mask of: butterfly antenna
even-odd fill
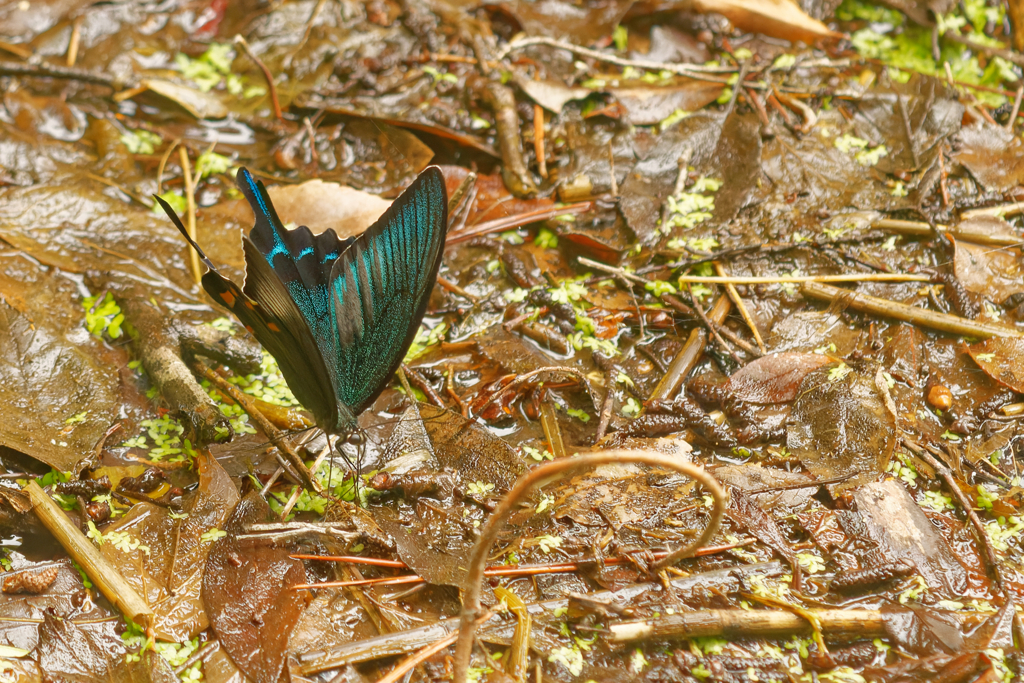
[[[199,246],[193,239],[174,210],[164,199],[154,194],[154,199],[158,202],[168,216],[190,245],[198,254],[204,265],[212,271],[218,270]]]

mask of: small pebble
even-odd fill
[[[940,385],[934,385],[928,390],[927,399],[928,403],[935,408],[941,410],[947,410],[951,407],[953,398],[950,390],[946,386]]]

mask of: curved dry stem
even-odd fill
[[[651,452],[628,450],[611,450],[603,452],[561,459],[543,464],[523,476],[499,504],[482,529],[480,537],[474,548],[470,564],[465,598],[460,620],[459,638],[456,644],[454,683],[465,683],[478,621],[481,614],[480,596],[486,562],[499,532],[522,499],[540,484],[567,473],[611,463],[634,462],[675,470],[700,482],[714,497],[714,506],[710,522],[696,541],[674,552],[655,565],[657,569],[692,554],[707,542],[717,530],[724,514],[726,502],[725,491],[711,475],[693,464],[681,461],[677,458]]]

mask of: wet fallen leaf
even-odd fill
[[[560,38],[568,36],[582,44],[588,44],[601,37],[609,34],[625,15],[636,0],[588,0],[578,3],[563,2],[562,0],[541,0],[537,3],[526,0],[512,0],[506,4],[507,9],[520,23],[527,34],[553,36]]]
[[[825,38],[837,39],[843,36],[831,30],[821,22],[806,15],[794,1],[786,0],[697,0],[694,7],[697,11],[718,13],[728,18],[734,25],[743,30],[760,33],[785,40],[809,43]]]
[[[122,543],[104,542],[101,551],[149,603],[155,614],[155,631],[160,639],[172,642],[188,640],[207,627],[209,622],[201,597],[203,573],[212,544],[203,538],[210,529],[221,528],[239,499],[233,483],[217,461],[203,451],[197,459],[199,474],[199,487],[184,497],[180,513],[146,503],[136,504],[124,519],[103,529],[105,535],[124,535]]]
[[[291,586],[306,582],[306,574],[302,563],[289,557],[288,549],[259,542],[245,541],[236,537],[249,524],[266,522],[273,517],[268,506],[258,492],[252,491],[240,501],[224,528],[228,535],[216,541],[209,554],[203,578],[203,598],[211,624],[223,648],[242,672],[256,683],[276,683],[283,672],[289,636],[309,600],[309,592],[292,590]]]
[[[197,119],[218,119],[226,117],[230,111],[217,96],[211,93],[203,92],[197,89],[161,79],[150,79],[140,81],[139,91],[150,91],[168,99],[179,105]]]
[[[793,406],[787,432],[787,448],[819,479],[849,478],[836,486],[836,490],[844,490],[875,479],[885,471],[896,443],[895,418],[886,407],[874,380],[866,377],[842,364],[832,364],[813,371],[805,377]]]
[[[731,397],[741,401],[762,404],[785,403],[795,400],[799,393],[800,384],[809,373],[832,361],[827,355],[806,353],[789,352],[769,355],[758,359],[746,365],[730,377],[725,386]]]
[[[961,129],[958,134],[960,145],[952,158],[969,170],[972,175],[989,191],[1006,191],[1024,183],[1024,146],[1019,138],[1000,126],[981,123],[977,125]]]
[[[386,210],[390,202],[377,196],[335,183],[324,182],[320,180],[311,180],[301,184],[272,186],[267,190],[282,221],[310,227],[316,235],[327,229],[334,229],[342,239],[360,234]]]
[[[983,295],[987,299],[997,304],[1002,303],[1008,296],[1024,292],[1024,270],[1021,266],[1021,253],[1019,249],[997,248],[956,240],[954,263],[954,273],[968,291]],[[962,224],[992,234],[1015,234],[1011,226],[1001,219],[992,217],[970,219]]]
[[[130,657],[121,640],[113,631],[113,622],[77,625],[71,621],[46,613],[41,626],[37,653],[40,669],[49,676],[76,683],[91,683],[97,681],[108,681],[112,683],[176,683],[178,679],[166,661],[152,649],[143,652],[137,657]]]
[[[955,552],[924,513],[921,508],[898,482],[892,479],[865,485],[853,493],[859,520],[848,519],[848,529],[852,535],[872,540],[872,544],[865,544],[861,559],[864,567],[892,561],[906,560],[913,564],[928,585],[929,591],[948,599],[966,598],[970,595],[983,596],[987,593],[982,583],[987,580],[967,570],[961,557],[969,554],[960,548]]]
[[[117,369],[87,351],[88,334],[84,328],[73,329],[63,333],[33,325],[29,319],[5,303],[0,302],[0,444],[25,454],[62,471],[70,471],[91,454],[98,439],[116,418],[121,399]]]
[[[1012,338],[992,338],[966,347],[971,357],[986,374],[994,380],[1018,393],[1024,393],[1024,340]]]

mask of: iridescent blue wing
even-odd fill
[[[316,236],[305,225],[291,230],[286,229],[278,217],[262,182],[256,180],[244,169],[240,169],[235,180],[252,207],[257,220],[249,236],[251,243],[287,292],[310,332],[317,354],[321,359],[320,370],[322,375],[314,384],[309,377],[297,377],[295,384],[281,368],[296,398],[317,416],[317,424],[331,433],[348,429],[353,418],[345,406],[339,406],[335,380],[337,373],[338,338],[332,301],[329,289],[330,272],[335,261],[355,240],[351,238],[342,241],[331,228]],[[323,415],[329,422],[321,422],[320,416],[303,397],[304,389],[295,385],[316,386],[316,400],[325,405],[327,401],[319,396],[329,385],[331,409]],[[247,274],[253,269],[247,258]],[[307,344],[302,353],[312,353]]]
[[[167,203],[157,197],[159,203],[188,242],[197,252],[209,270],[202,278],[202,285],[214,300],[230,309],[236,316],[276,360],[289,386],[298,400],[313,413],[318,425],[333,425],[339,421],[336,394],[321,353],[310,327],[289,291],[259,250],[250,239],[243,236],[243,248],[246,265],[246,280],[243,289],[222,275],[189,235],[176,214]],[[262,218],[257,204],[253,202],[258,227]],[[276,221],[276,217],[270,207],[270,218]],[[261,195],[266,198],[265,189]]]
[[[335,369],[334,382],[338,397],[356,416],[369,406],[385,387],[407,352],[421,323],[442,260],[447,228],[447,195],[443,175],[437,167],[430,167],[394,202],[379,220],[356,239],[332,265],[330,284],[338,342],[335,359],[327,363]]]

